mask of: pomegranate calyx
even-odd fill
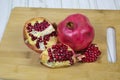
[[[72,29],[74,28],[74,26],[73,22],[68,22],[66,25],[67,28]]]

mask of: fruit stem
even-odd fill
[[[73,29],[74,25],[73,22],[68,22],[66,26],[70,29]]]

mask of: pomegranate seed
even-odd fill
[[[38,38],[34,36],[35,35],[29,34],[30,38],[31,36],[32,41],[36,40]]]
[[[48,62],[53,62],[53,59],[49,59]]]
[[[44,45],[47,45],[47,43],[48,42],[44,41]]]
[[[49,35],[45,35],[44,38],[45,41],[49,41],[50,37]]]
[[[31,26],[31,23],[28,23],[28,26]]]
[[[27,27],[28,33],[32,31],[32,28],[28,27],[28,29]]]
[[[39,43],[40,42],[44,41],[42,39],[42,37],[41,35],[38,39]]]
[[[53,58],[52,53],[49,53],[50,58]]]
[[[48,52],[51,52],[51,49],[49,47]]]
[[[62,48],[61,50],[60,48],[59,53],[63,53],[64,52]]]
[[[70,64],[73,65],[74,63],[73,59],[70,59]]]
[[[32,35],[32,39],[33,41],[37,39],[37,37],[33,36]]]
[[[36,47],[39,48],[40,48],[39,43],[39,41],[36,42]]]
[[[53,36],[57,36],[57,35],[56,31],[54,31],[49,35]]]
[[[35,24],[34,25],[34,26],[38,26],[39,24],[37,20]]]
[[[68,55],[73,56],[73,52],[72,51],[68,51],[67,53]]]
[[[57,49],[53,50],[53,54],[57,54],[59,52],[56,50]]]
[[[57,55],[55,57],[57,61],[59,58],[59,56]]]

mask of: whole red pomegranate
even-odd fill
[[[58,24],[57,30],[58,34],[58,40],[63,43],[69,45],[73,50],[78,51],[84,49],[93,41],[94,37],[94,30],[88,19],[85,15],[79,14],[71,14],[73,15],[69,15],[68,17]]]

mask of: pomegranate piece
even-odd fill
[[[84,49],[88,47],[88,45],[90,45],[94,38],[94,30],[87,17],[81,14],[74,14],[70,15],[62,21],[60,22],[57,28],[58,37],[59,41],[63,43],[64,44],[69,45],[73,50],[78,51]]]
[[[48,47],[53,46],[51,45],[57,42],[56,35],[57,37],[57,35],[55,30],[51,23],[46,19],[42,17],[37,17],[39,18],[34,18],[27,21],[25,24],[23,31],[23,35],[25,43],[28,47],[37,52],[40,53]]]
[[[61,67],[73,65],[76,61],[76,59],[74,51],[68,46],[61,43],[57,43],[59,44],[51,45],[53,46],[49,48],[41,53],[40,58],[41,63],[47,66],[52,68]]]
[[[98,47],[94,44],[92,44],[84,51],[82,52],[85,54],[82,54],[86,57],[82,58],[82,62],[89,62],[87,63],[92,62],[96,61],[99,56],[100,56],[101,52]]]

